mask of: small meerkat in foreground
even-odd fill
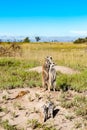
[[[48,118],[53,118],[55,116],[53,115],[54,109],[54,102],[53,104],[50,100],[49,102],[45,104],[42,106],[42,110],[40,114],[42,115],[40,115],[41,121],[45,122],[46,121],[47,121]]]
[[[23,97],[25,95],[31,92],[28,90],[24,91],[20,91],[17,95],[16,97],[12,98],[8,98],[8,100],[12,100]]]
[[[22,97],[28,93],[30,93],[30,91],[28,90],[24,91],[20,91],[16,97],[15,98],[15,99],[18,98]]]
[[[44,122],[48,119],[48,108],[45,103],[41,108],[42,109],[40,115],[41,121]]]
[[[54,105],[50,100],[50,103],[49,101],[47,105],[48,109],[48,118],[53,118],[55,116],[53,115],[54,109]]]

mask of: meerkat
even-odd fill
[[[52,57],[51,56],[47,56],[45,59],[45,61],[42,67],[42,86],[47,89],[48,85],[49,75],[49,71],[50,65],[52,62]]]
[[[42,122],[48,121],[46,120],[49,118],[53,118],[54,106],[54,104],[50,101],[48,102],[41,107],[41,111],[40,116]]]
[[[12,100],[23,97],[25,95],[31,92],[28,90],[24,91],[20,91],[17,95],[17,96],[13,98],[9,98],[6,100]]]
[[[48,118],[53,118],[54,106],[54,105],[50,100],[50,103],[49,101],[47,105],[48,109]]]
[[[30,91],[28,90],[24,91],[20,91],[16,97],[15,98],[15,99],[18,98],[22,97],[28,93],[30,93]]]
[[[56,84],[56,70],[54,66],[55,66],[55,63],[51,63],[50,65],[49,72],[49,81],[48,90],[49,92],[51,88],[52,86],[52,88],[55,92]]]
[[[28,90],[24,91],[20,91],[17,95],[16,97],[12,98],[8,98],[8,100],[12,100],[15,99],[20,98],[29,93],[31,92]]]
[[[41,114],[40,117],[42,122],[45,122],[48,118],[48,108],[45,103],[41,108],[42,108],[42,110],[40,114]]]

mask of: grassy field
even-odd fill
[[[62,86],[66,88],[67,87],[68,87],[77,91],[83,91],[87,90],[87,59],[86,61],[87,55],[87,44],[82,44],[64,43],[22,43],[24,44],[18,43],[18,44],[21,48],[21,56],[20,54],[19,56],[17,51],[14,51],[14,56],[8,56],[4,55],[0,57],[0,87],[1,89],[6,88],[25,87],[43,86],[41,84],[41,74],[39,74],[36,72],[26,72],[27,69],[37,66],[42,65],[45,57],[49,55],[51,55],[52,56],[54,61],[57,64],[55,65],[60,65],[70,67],[74,69],[78,70],[82,73],[73,75],[67,75],[59,73],[57,75],[57,87],[56,89],[58,90],[62,88]],[[10,44],[3,43],[1,46],[2,46],[5,48],[9,48]],[[12,52],[13,54],[13,49]]]

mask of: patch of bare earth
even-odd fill
[[[72,110],[66,109],[60,106],[60,101],[59,99],[61,95],[61,92],[59,91],[55,92],[51,91],[50,94],[48,91],[44,91],[44,89],[42,88],[19,88],[15,89],[9,90],[4,90],[0,92],[0,107],[4,108],[3,111],[0,111],[0,119],[3,121],[7,119],[8,119],[10,124],[13,125],[17,126],[16,127],[21,129],[24,128],[24,130],[32,130],[32,129],[27,122],[30,120],[35,119],[36,119],[41,123],[46,124],[50,124],[54,126],[57,130],[80,130],[79,128],[75,128],[75,122],[81,122],[82,118],[80,117],[76,117],[75,113]],[[54,117],[53,119],[49,118],[46,122],[42,122],[41,116],[40,115],[41,107],[44,106],[42,105],[48,101],[49,100],[50,100],[54,102],[55,106],[54,113]],[[25,90],[29,90],[29,93],[25,94],[25,95],[18,98],[14,99],[17,95],[19,93],[22,91],[27,91]],[[72,99],[76,93],[72,91],[69,91]],[[70,120],[68,116],[72,116],[73,118],[71,119]],[[0,126],[0,130],[3,130],[2,126],[1,128]],[[83,126],[82,129],[83,130],[85,130]]]
[[[56,71],[58,71],[64,74],[74,74],[79,73],[79,71],[71,69],[71,68],[63,66],[55,66]],[[39,67],[35,67],[28,70],[26,71],[35,71],[39,73],[43,72],[42,71],[42,66],[37,66]]]

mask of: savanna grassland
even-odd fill
[[[87,69],[87,44],[61,43],[41,43],[37,42],[39,43],[15,43],[16,46],[12,48],[11,43],[9,44],[5,43],[1,43],[1,48],[4,48],[2,53],[1,51],[0,54],[0,93],[2,96],[0,104],[1,104],[0,108],[0,112],[5,112],[3,113],[8,114],[8,112],[6,104],[12,106],[11,115],[12,119],[8,120],[8,118],[9,117],[5,118],[4,117],[0,119],[0,123],[1,127],[7,130],[31,130],[30,127],[31,125],[32,129],[41,130],[86,130],[87,128],[87,121],[86,123],[87,117]],[[27,71],[31,68],[39,66],[42,66],[45,57],[49,55],[53,57],[53,61],[57,64],[56,65],[69,67],[79,72],[76,74],[62,74],[61,72],[57,72],[57,76],[56,83],[57,81],[56,90],[58,90],[54,93],[53,91],[50,96],[46,90],[46,93],[42,92],[42,82],[41,73],[31,71]],[[36,110],[38,103],[40,103],[44,98],[49,99],[53,98],[52,99],[53,101],[56,105],[56,109],[59,109],[59,111],[56,115],[54,119],[50,122],[50,118],[45,124],[43,124],[37,121],[39,120],[33,119],[31,120],[26,116],[28,105],[33,103],[34,105],[30,108],[34,111],[28,114],[34,113],[34,118],[36,113],[38,116],[38,111]],[[15,95],[15,91],[17,92],[16,93],[22,90],[27,89],[25,88],[29,89],[31,96],[29,94],[27,100],[24,97],[23,100],[14,101],[10,102],[8,97],[11,96]],[[28,126],[24,125],[24,129],[20,128],[14,126],[15,122],[18,117],[20,121],[21,116],[25,116],[27,120],[28,124]],[[23,112],[19,112],[19,116],[17,117],[16,118],[17,111],[13,108],[14,104],[16,104],[17,110]],[[32,92],[34,93],[35,97],[32,97]],[[35,107],[35,103],[36,105],[37,103],[36,108]],[[12,111],[14,109],[16,111]],[[50,123],[50,125],[46,125],[49,124]],[[22,114],[24,113],[25,115]],[[13,119],[13,124],[12,122]],[[10,120],[10,125],[9,123]]]
[[[41,75],[35,72],[36,73],[30,72],[32,73],[27,72],[26,70],[33,67],[42,65],[45,57],[50,55],[54,58],[53,59],[57,66],[58,65],[70,67],[76,70],[79,70],[80,72],[79,74],[71,75],[66,75],[59,73],[58,75],[57,84],[57,88],[58,90],[61,85],[61,84],[65,84],[71,86],[69,87],[78,91],[82,91],[87,90],[87,59],[86,61],[87,55],[87,46],[86,44],[82,44],[64,43],[26,43],[22,44],[18,43],[20,45],[21,49],[21,51],[18,50],[10,50],[10,57],[9,57],[7,52],[6,55],[0,57],[0,74],[1,78],[0,79],[0,87],[3,88],[13,88],[18,87],[33,86],[37,86],[37,85],[41,86]],[[4,46],[4,48],[9,48],[10,45],[5,43],[1,46]],[[19,53],[17,52],[19,51]],[[11,54],[12,52],[12,56]]]

